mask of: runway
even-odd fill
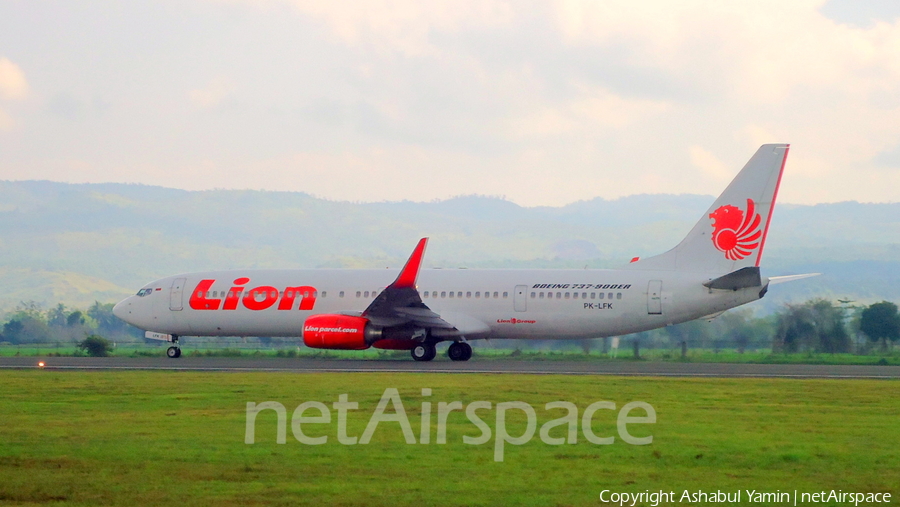
[[[536,361],[501,359],[474,359],[467,362],[452,362],[447,360],[419,363],[409,360],[353,360],[341,359],[184,357],[176,359],[149,357],[132,358],[126,357],[93,358],[81,357],[2,357],[0,361],[0,369],[25,369],[38,368],[38,361],[45,361],[44,369],[61,371],[120,370],[208,371],[212,372],[283,371],[302,373],[329,372],[437,373],[604,375],[617,376],[759,378],[893,379],[900,379],[900,366],[858,365],[753,364],[609,361]]]

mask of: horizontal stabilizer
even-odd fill
[[[727,274],[704,283],[702,284],[711,289],[730,290],[735,291],[741,289],[753,287],[759,287],[762,285],[759,267],[745,267]]]
[[[711,321],[715,319],[725,313],[725,311],[722,311],[704,316],[697,320],[702,320]]]
[[[821,275],[821,273],[810,273],[806,274],[794,275],[771,277],[769,279],[769,284],[772,285],[799,280],[812,277]]]

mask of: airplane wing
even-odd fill
[[[488,331],[487,325],[464,315],[454,315],[451,322],[434,312],[424,304],[415,285],[428,238],[422,238],[395,281],[383,290],[361,314],[375,325],[385,327],[408,325],[414,327],[431,329],[433,335],[444,337],[478,334]]]

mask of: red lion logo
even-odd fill
[[[747,199],[747,209],[746,213],[736,206],[728,205],[721,206],[708,216],[715,221],[711,224],[713,228],[712,241],[716,248],[725,253],[725,257],[730,260],[741,260],[751,254],[760,244],[759,240],[762,234],[759,228],[761,221],[760,213],[755,213],[755,202],[751,199]]]

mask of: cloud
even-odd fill
[[[2,109],[0,109],[0,131],[4,132],[8,132],[13,130],[15,126],[15,122],[9,114]]]
[[[20,100],[26,98],[29,93],[29,86],[24,74],[20,67],[6,58],[0,58],[0,98],[8,100]]]
[[[220,105],[234,91],[234,87],[224,78],[219,77],[212,80],[204,87],[191,90],[188,95],[191,101],[196,105],[202,108],[211,108]]]
[[[513,18],[514,7],[504,1],[450,0],[433,0],[425,3],[414,0],[373,1],[363,0],[351,0],[344,2],[333,2],[310,0],[284,0],[300,11],[318,18],[327,24],[335,36],[347,44],[355,46],[367,45],[378,51],[397,51],[407,57],[440,54],[438,47],[429,40],[435,32],[454,32],[472,26],[497,26],[509,23]],[[257,3],[282,3],[261,1]]]
[[[334,199],[431,199],[466,193],[502,194],[523,205],[561,204],[599,196],[610,198],[636,193],[716,193],[762,143],[790,142],[792,147],[781,195],[785,201],[897,200],[900,121],[900,20],[891,15],[875,15],[863,27],[830,16],[825,0],[734,2],[711,1],[535,0],[390,1],[216,0],[192,3],[185,25],[167,26],[168,12],[154,17],[124,8],[148,34],[165,33],[163,43],[134,41],[114,31],[102,32],[104,45],[75,52],[84,25],[70,24],[77,44],[65,45],[36,25],[28,31],[48,45],[45,60],[21,61],[51,98],[38,109],[26,101],[3,103],[7,125],[36,111],[86,121],[42,124],[47,114],[30,117],[28,143],[0,145],[0,155],[33,169],[42,166],[40,146],[52,146],[58,159],[83,159],[109,180],[127,177],[116,169],[134,166],[133,180],[189,188],[250,186],[307,191]],[[104,115],[94,114],[86,97],[101,97],[112,105]],[[5,87],[3,97],[29,95],[26,85]]]
[[[713,154],[700,146],[691,146],[689,149],[690,157],[692,164],[702,170],[707,176],[717,180],[726,182],[735,175],[735,171],[729,168]]]

